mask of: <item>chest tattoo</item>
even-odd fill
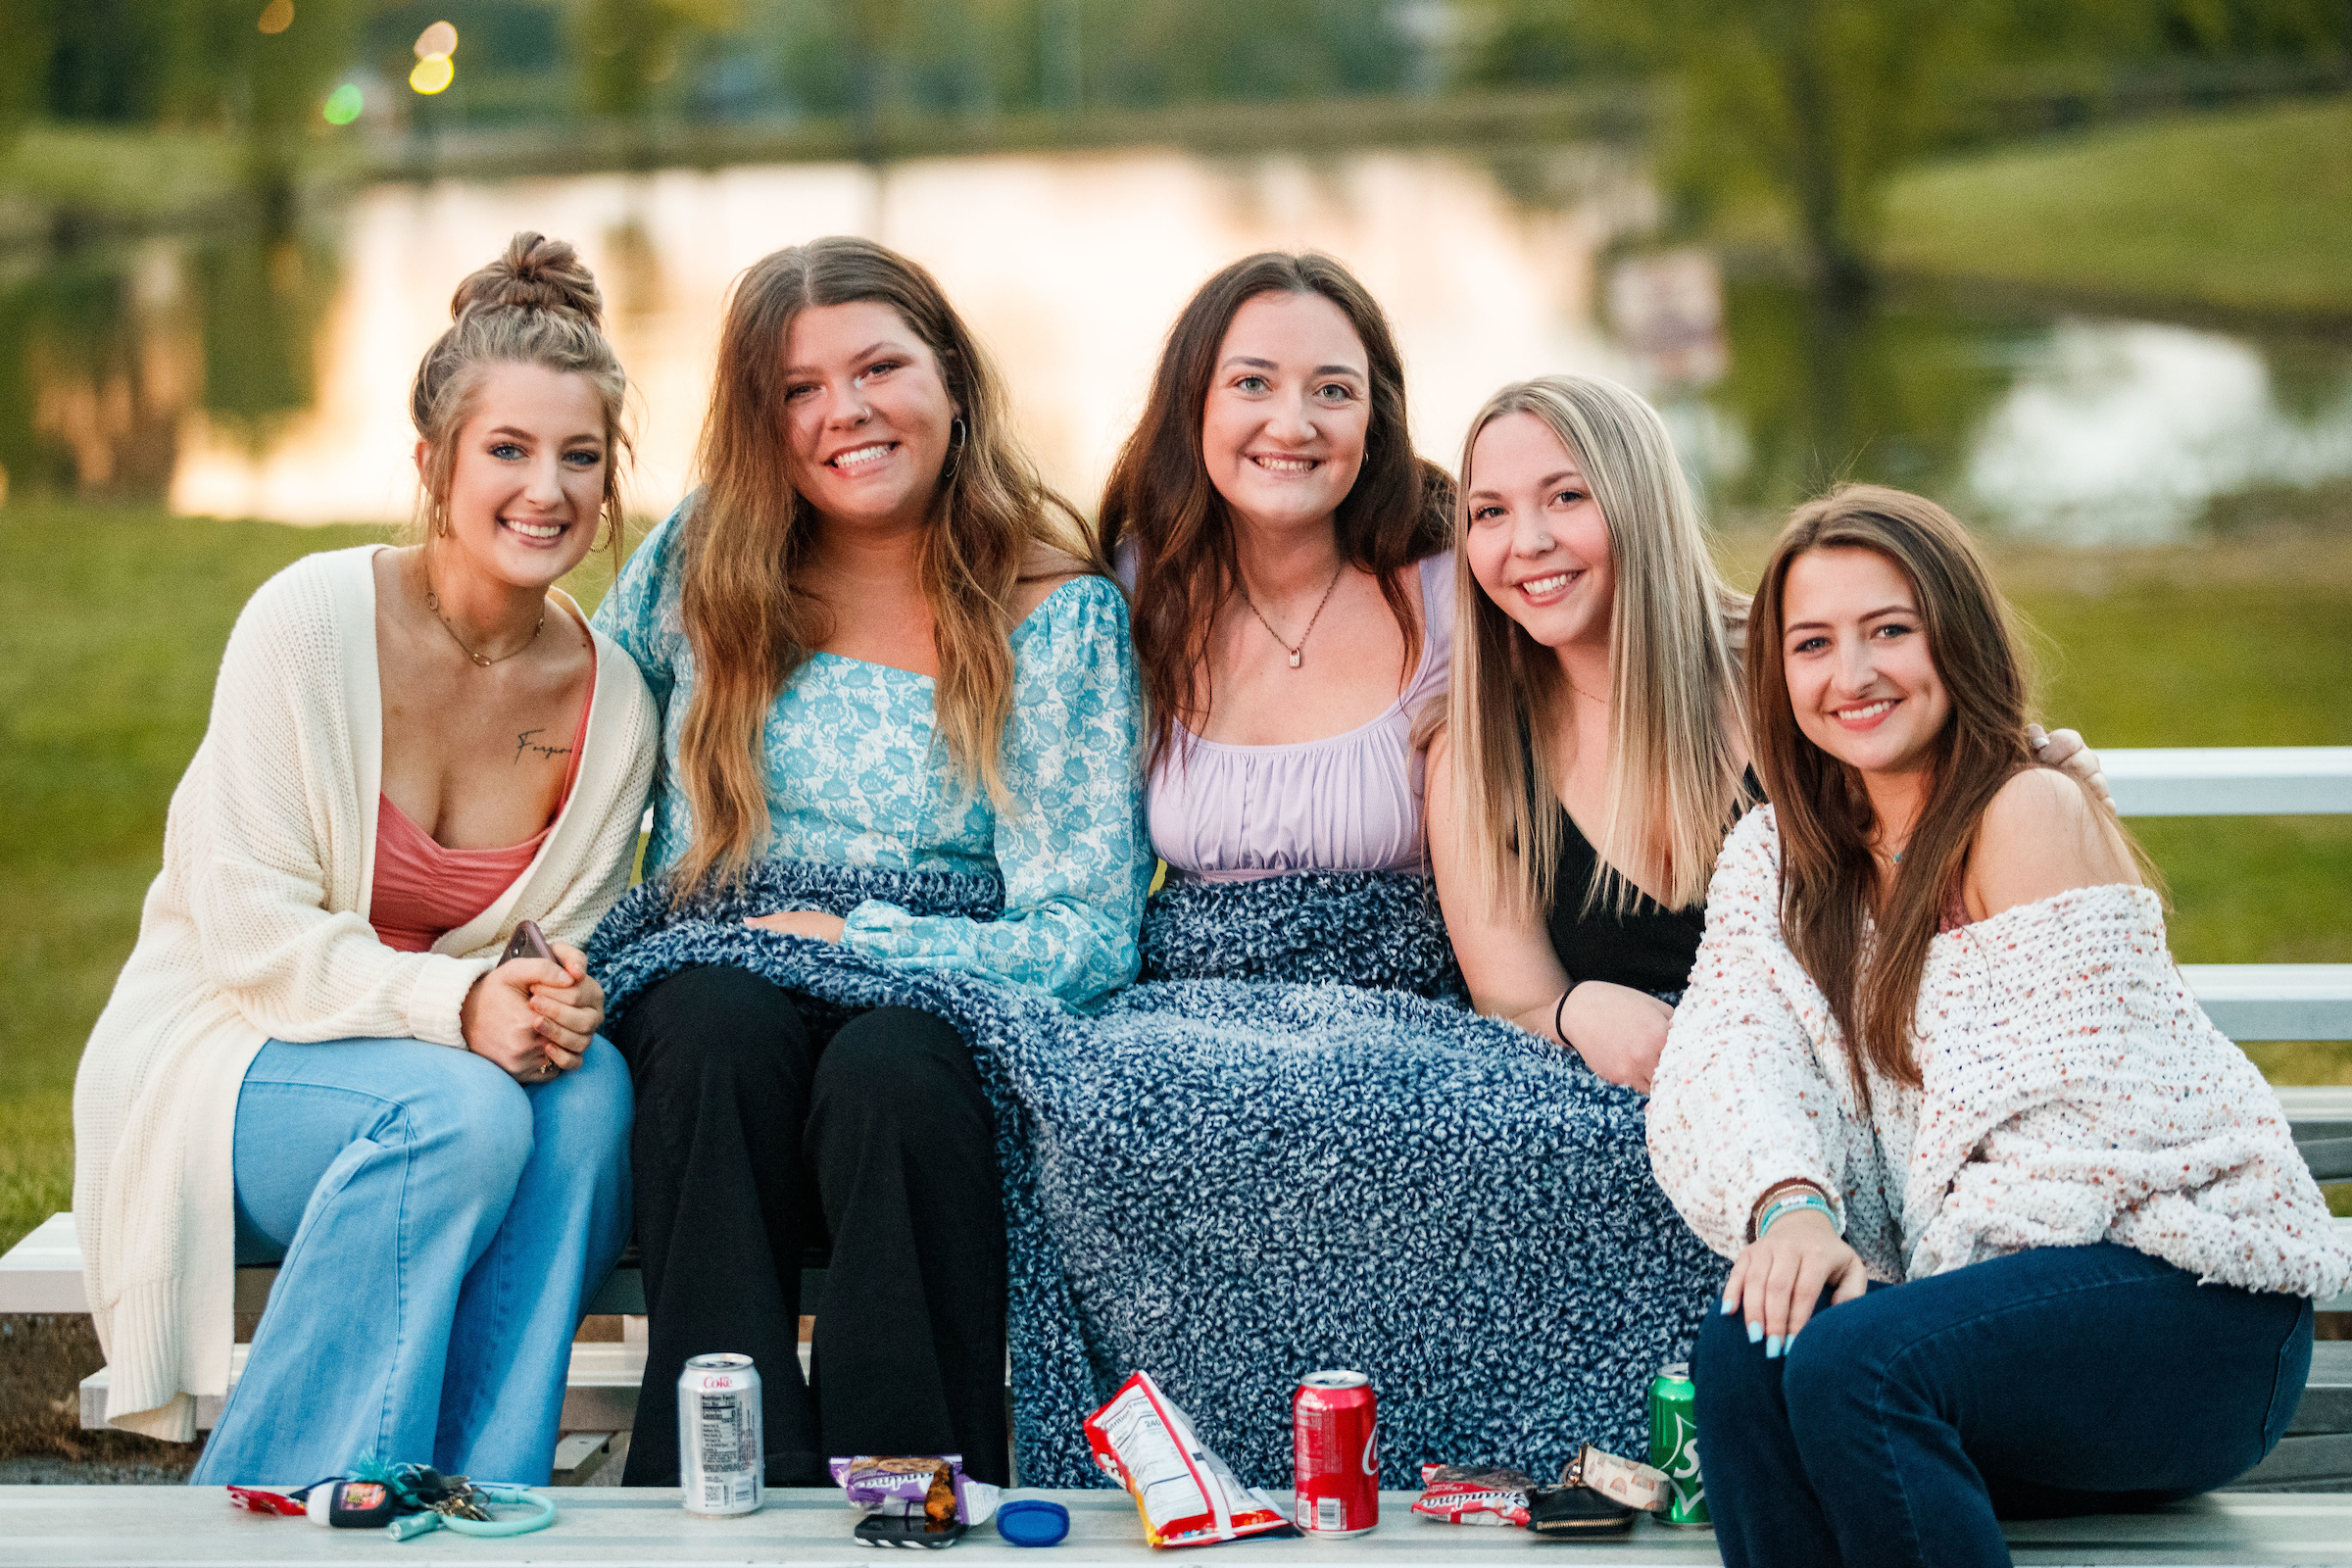
[[[542,727],[517,732],[514,760],[518,763],[528,752],[549,759],[568,756],[572,749],[567,746],[558,746],[536,742],[533,738],[546,732]]]

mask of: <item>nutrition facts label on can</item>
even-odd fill
[[[749,1468],[752,1459],[747,1450],[748,1428],[746,1402],[739,1395],[715,1394],[702,1396],[701,1443],[701,1463],[708,1472],[731,1472]]]

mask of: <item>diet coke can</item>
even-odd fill
[[[1296,1478],[1296,1525],[1310,1538],[1343,1538],[1367,1533],[1377,1525],[1379,1477],[1375,1394],[1364,1373],[1328,1369],[1303,1376],[1295,1393],[1293,1405]]]
[[[750,1356],[735,1352],[697,1355],[688,1360],[678,1382],[680,1469],[684,1507],[688,1513],[710,1516],[741,1515],[757,1511],[763,1502],[764,1456],[760,1377]]]

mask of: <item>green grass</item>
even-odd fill
[[[376,527],[293,528],[274,524],[165,517],[158,513],[20,502],[0,514],[0,986],[11,999],[0,1024],[0,1249],[71,1200],[71,1093],[78,1054],[136,935],[140,903],[158,868],[168,800],[204,731],[219,657],[242,604],[270,576],[302,555],[388,537]],[[594,557],[567,586],[591,608],[611,579],[606,558]]]
[[[218,132],[182,130],[166,132],[130,127],[35,123],[0,156],[0,189],[54,206],[69,206],[133,218],[187,216],[235,191],[244,172],[247,148],[242,138]]]
[[[2063,139],[2038,140],[1924,166],[1896,178],[1888,192],[1881,260],[1898,272],[2130,300],[2177,302],[2228,311],[2335,318],[2352,317],[2352,97],[2113,126]]]
[[[261,581],[304,553],[385,537],[377,528],[302,529],[20,502],[0,518],[0,1248],[71,1200],[71,1084],[81,1046],[135,937],[140,901],[157,868],[167,801],[203,732],[218,657],[240,606]],[[2352,744],[2352,542],[2335,533],[2133,556],[2013,555],[2001,558],[2002,574],[2049,644],[2047,711],[2105,745]],[[2186,961],[2352,961],[2352,820],[2195,818],[2135,823],[2173,887],[2175,951]],[[2352,1046],[2255,1046],[2253,1055],[2279,1082],[2352,1082]],[[574,592],[593,605],[609,575],[601,558],[582,569]]]

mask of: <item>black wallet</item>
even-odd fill
[[[1528,1494],[1528,1530],[1539,1536],[1557,1538],[1579,1538],[1631,1532],[1636,1510],[1588,1487],[1549,1486],[1531,1489]]]

